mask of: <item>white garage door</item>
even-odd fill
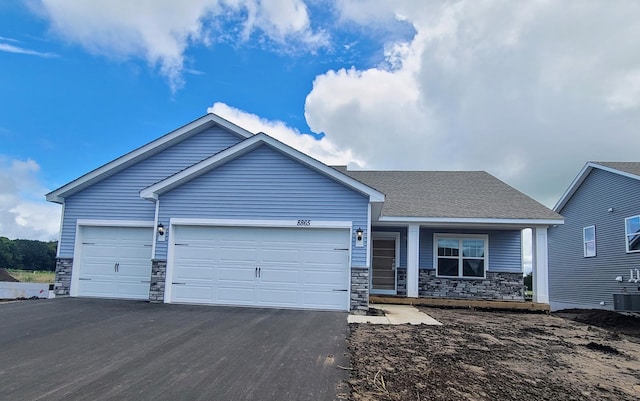
[[[170,302],[262,306],[312,309],[348,310],[349,260],[349,229],[324,229],[231,227],[176,226],[173,230],[175,244],[171,279]]]
[[[79,272],[77,296],[109,298],[142,299],[149,299],[151,269],[151,245],[153,233],[153,228],[125,227],[105,227],[81,226],[79,235],[81,235]]]

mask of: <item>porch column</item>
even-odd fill
[[[548,278],[548,252],[547,231],[547,227],[536,227],[532,229],[532,260],[533,282],[533,302],[540,303],[549,304]]]
[[[419,297],[419,244],[420,228],[419,224],[409,224],[408,228],[407,243],[407,275],[406,279],[407,297]]]

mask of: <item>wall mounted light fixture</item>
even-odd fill
[[[359,227],[356,231],[356,237],[357,241],[362,241],[363,239],[363,233],[364,233],[362,229],[360,228]]]
[[[161,223],[159,223],[157,227],[157,233],[161,236],[163,236],[165,234],[165,230],[163,224]]]

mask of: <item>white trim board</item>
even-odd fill
[[[259,133],[254,136],[224,150],[194,165],[140,191],[140,197],[150,200],[157,200],[160,195],[189,181],[213,169],[255,149],[262,145],[267,145],[276,150],[291,157],[305,165],[369,197],[369,202],[384,202],[385,195],[378,191],[344,174],[277,140],[263,133]]]
[[[564,219],[517,219],[495,218],[471,218],[427,217],[419,217],[383,216],[379,218],[379,223],[401,224],[412,223],[435,224],[450,224],[454,225],[469,224],[504,225],[533,226],[547,226],[551,225],[564,224]]]
[[[170,225],[186,225],[217,226],[235,226],[258,227],[291,228],[297,227],[302,229],[309,228],[352,228],[354,222],[350,221],[340,221],[308,220],[311,225],[299,225],[299,220],[249,220],[227,219],[204,219],[182,218],[170,218]]]
[[[254,135],[252,133],[230,122],[215,114],[210,113],[195,120],[171,132],[104,165],[51,192],[46,195],[46,200],[55,203],[62,203],[64,198],[78,190],[100,180],[111,173],[120,169],[131,163],[144,159],[154,154],[176,142],[180,141],[182,137],[189,137],[214,126],[219,126],[245,139]]]

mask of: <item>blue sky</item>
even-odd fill
[[[23,0],[0,2],[0,237],[48,239],[56,238],[60,207],[44,202],[45,193],[212,110],[251,131],[263,131],[326,162],[375,169],[485,170],[551,207],[587,160],[638,161],[640,104],[640,2],[620,1],[613,8],[608,1],[521,2],[388,0],[329,1],[311,0],[202,0],[187,2],[164,0]]]

